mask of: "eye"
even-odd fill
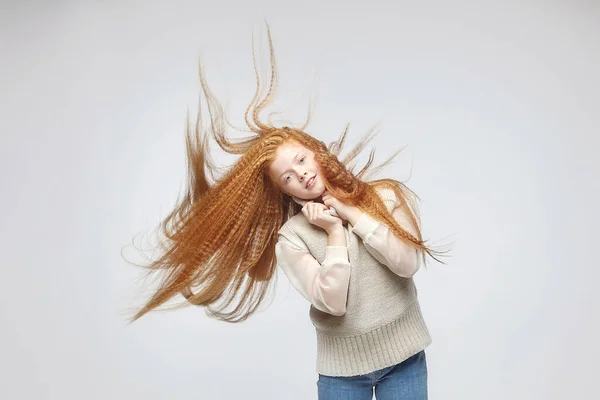
[[[284,183],[287,183],[288,181],[288,177],[289,179],[290,175],[287,175],[284,179]],[[298,161],[302,163],[303,163],[302,161],[307,157],[305,156],[304,156]]]

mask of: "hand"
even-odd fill
[[[326,205],[309,201],[302,207],[302,212],[310,223],[320,227],[329,233],[335,229],[342,227],[342,219],[339,218],[330,214]]]
[[[357,207],[342,202],[333,196],[326,190],[322,195],[323,203],[327,206],[334,209],[342,220],[350,221],[351,217],[356,215],[360,213],[360,211]]]

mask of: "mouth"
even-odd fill
[[[308,180],[306,185],[305,188],[307,189],[314,184],[314,183],[316,179],[316,175],[314,176]]]

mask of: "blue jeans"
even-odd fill
[[[427,400],[427,370],[425,352],[421,351],[403,362],[386,368],[362,375],[347,377],[334,377],[319,374],[319,378],[317,382],[319,400],[372,400],[374,391],[376,400]]]

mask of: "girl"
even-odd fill
[[[432,341],[422,315],[412,277],[419,268],[419,261],[441,254],[427,246],[422,238],[414,194],[402,183],[393,179],[362,180],[373,159],[356,175],[348,165],[359,154],[370,139],[363,138],[343,161],[337,160],[346,136],[347,128],[338,140],[327,146],[301,129],[274,126],[261,121],[260,112],[270,103],[277,78],[272,40],[267,27],[271,58],[271,78],[265,94],[257,72],[257,90],[245,114],[246,122],[253,135],[236,141],[226,139],[226,121],[221,107],[208,88],[202,72],[199,78],[207,101],[211,124],[208,130],[202,131],[200,113],[193,130],[188,121],[186,137],[189,183],[184,196],[159,227],[166,237],[161,243],[161,257],[147,266],[149,274],[160,273],[162,279],[155,293],[133,317],[132,322],[181,293],[189,303],[203,307],[209,316],[228,322],[240,322],[252,315],[264,298],[278,264],[298,292],[310,302],[310,318],[316,330],[318,386],[319,399],[371,399],[374,391],[377,399],[427,399],[427,370],[424,350]],[[224,152],[240,155],[239,160],[216,180],[215,168],[208,156],[207,141],[209,131]],[[215,182],[210,185],[206,175],[207,169]]]

